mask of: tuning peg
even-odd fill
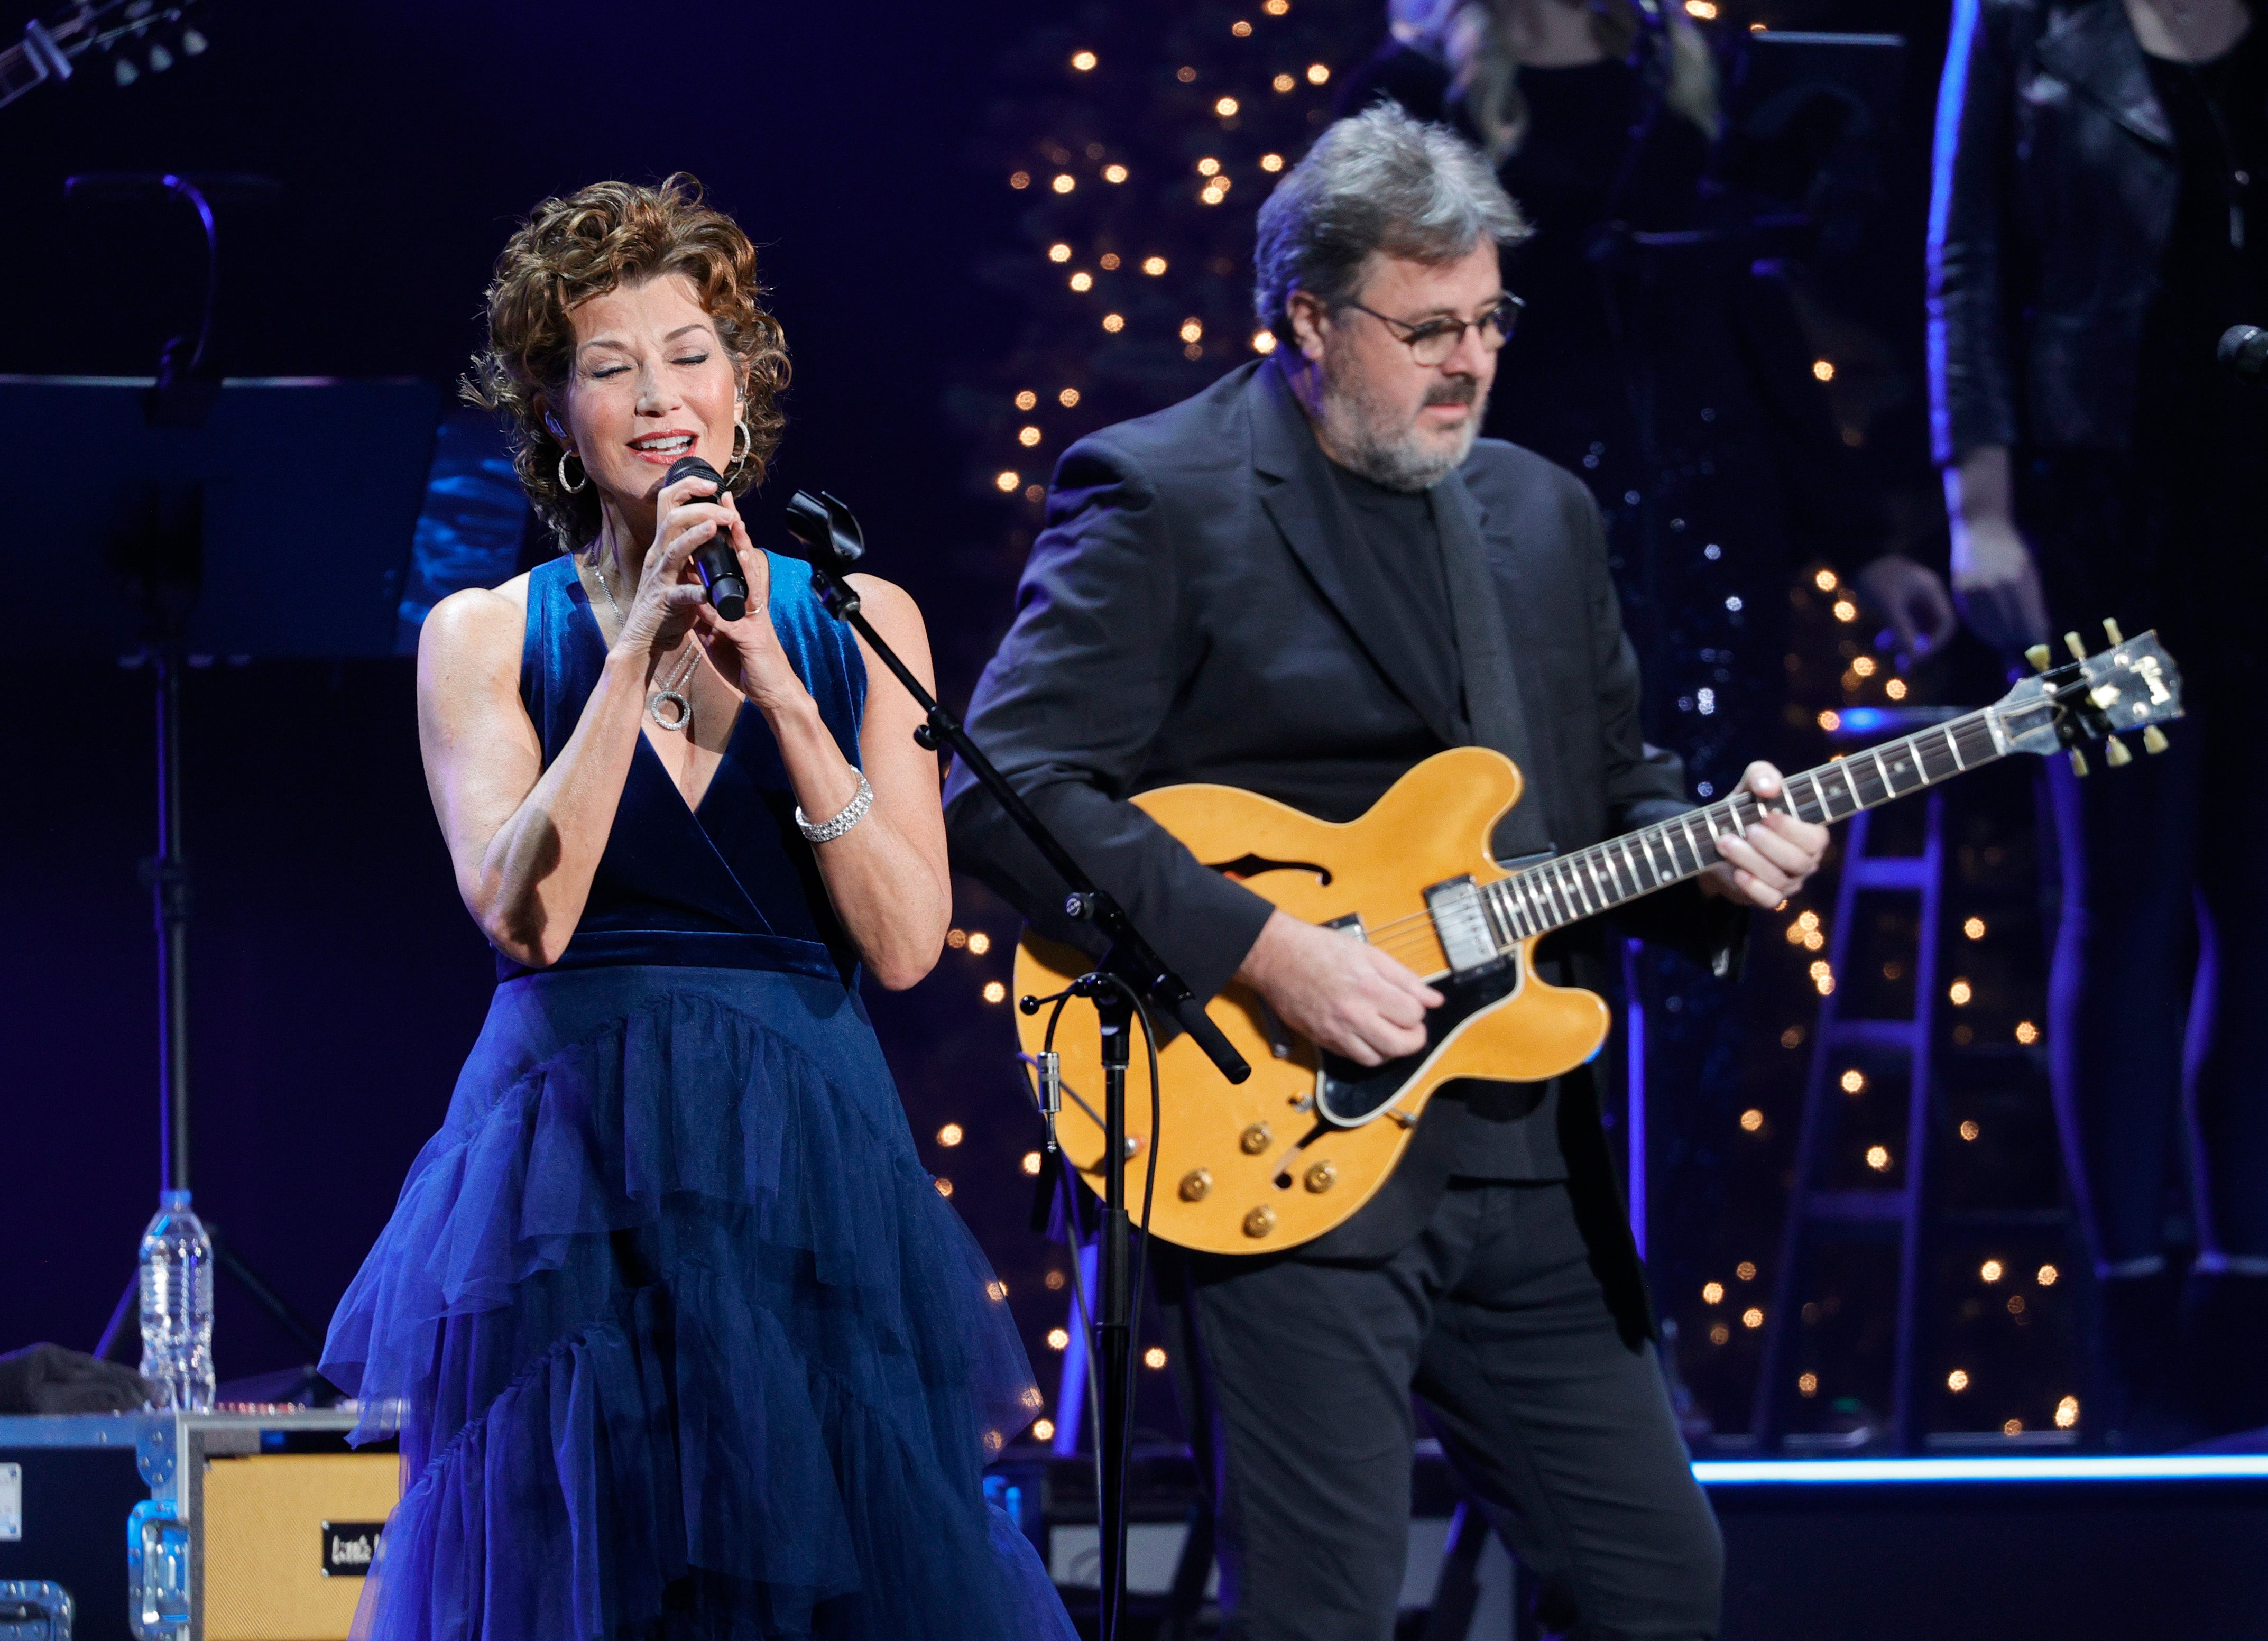
[[[2077,632],[2075,630],[2067,632],[2064,637],[2065,642],[2073,659],[2084,661],[2087,658],[2087,651]]]
[[[2080,748],[2074,747],[2069,749],[2070,766],[2074,776],[2082,779],[2089,774],[2089,767]]]
[[[2050,648],[2044,644],[2039,644],[2028,647],[2024,652],[2026,659],[2035,667],[2036,671],[2043,672],[2047,670],[2052,659]]]
[[[2142,740],[2146,753],[2154,755],[2167,750],[2168,740],[2161,729],[2155,723],[2144,727]]]
[[[173,66],[174,59],[171,52],[162,44],[155,44],[151,47],[148,58],[149,66],[153,72],[162,73]]]
[[[2102,625],[2110,644],[2114,648],[2122,645],[2124,642],[2122,631],[2117,621],[2112,618],[2103,618]]]
[[[131,62],[122,56],[114,62],[114,73],[116,84],[121,86],[129,85],[140,77],[140,70]]]
[[[2132,754],[2123,742],[2113,737],[2107,741],[2105,751],[2106,762],[2111,767],[2122,767],[2132,762]]]
[[[180,38],[183,53],[192,56],[201,55],[208,48],[209,41],[196,28],[186,28]]]

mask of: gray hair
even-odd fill
[[[1528,238],[1530,228],[1482,154],[1445,127],[1423,123],[1393,103],[1382,103],[1330,126],[1264,202],[1258,213],[1255,306],[1261,323],[1287,343],[1293,340],[1286,315],[1291,294],[1304,290],[1335,313],[1353,300],[1369,257],[1378,253],[1438,266],[1456,261],[1484,240],[1509,246]]]

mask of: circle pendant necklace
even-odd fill
[[[650,717],[663,730],[675,732],[688,730],[692,714],[689,701],[682,690],[699,659],[698,641],[687,634],[685,659],[674,680],[651,691],[646,705]],[[593,569],[620,629],[625,622],[624,614],[608,584],[601,556],[594,549]]]

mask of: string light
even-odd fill
[[[1059,1327],[1049,1329],[1044,1341],[1050,1349],[1059,1350],[1067,1349],[1070,1337],[1067,1329]]]
[[[1022,170],[1012,172],[1009,179],[1009,186],[1014,190],[1022,190],[1029,188],[1032,179],[1029,173]]]
[[[1080,400],[1080,393],[1074,387],[1066,386],[1058,392],[1057,398],[1059,404],[1067,408],[1076,407]]]
[[[1042,431],[1037,426],[1027,425],[1020,429],[1018,435],[1020,444],[1028,448],[1036,446],[1041,441],[1042,436]]]
[[[1035,1439],[1042,1442],[1051,1442],[1057,1430],[1054,1423],[1050,1418],[1042,1417],[1032,1423],[1031,1431]]]
[[[2054,1425],[2060,1430],[2068,1430],[2075,1427],[2080,1420],[2080,1402],[2075,1395],[2066,1394],[2058,1401],[2053,1417]]]
[[[946,944],[950,947],[958,949],[965,946],[967,938],[966,931],[955,927],[948,930],[946,938]]]
[[[1979,1268],[1979,1278],[1989,1284],[1998,1283],[2005,1273],[2003,1262],[1997,1259],[1986,1259]]]
[[[1962,1121],[1958,1129],[1960,1137],[1966,1142],[1974,1142],[1979,1136],[1981,1130],[1977,1122],[1971,1119]]]
[[[1153,1370],[1162,1369],[1166,1366],[1168,1359],[1167,1351],[1161,1347],[1153,1345],[1145,1350],[1143,1358],[1145,1365]]]
[[[1847,598],[1837,600],[1831,611],[1838,622],[1847,623],[1856,621],[1859,614],[1858,606]]]
[[[1808,1398],[1815,1396],[1818,1389],[1818,1379],[1816,1373],[1807,1372],[1799,1376],[1797,1383],[1800,1395]]]
[[[2039,1029],[2036,1024],[2029,1020],[2021,1020],[2016,1025],[2014,1034],[2020,1044],[2029,1046],[2036,1043],[2040,1036]]]
[[[1908,692],[1908,687],[1904,680],[1894,677],[1886,681],[1884,688],[1886,695],[1892,701],[1904,701]]]
[[[1710,0],[1684,0],[1684,8],[1688,14],[1699,20],[1714,20],[1719,14],[1718,6]]]
[[[2002,1428],[2004,1436],[2014,1437],[2022,1433],[2024,1427],[2021,1420],[2012,1417],[2005,1422]]]
[[[1028,411],[1035,408],[1037,401],[1037,394],[1029,389],[1018,392],[1014,399],[1015,407],[1020,410]],[[959,940],[952,940],[953,944],[959,945]],[[954,934],[957,935],[961,932],[954,930]]]
[[[971,953],[981,956],[989,952],[991,945],[990,935],[982,930],[969,931],[966,947]]]
[[[938,1144],[947,1147],[958,1146],[965,1137],[965,1130],[958,1122],[947,1122],[938,1130],[936,1137]]]
[[[1739,1125],[1745,1131],[1752,1134],[1760,1131],[1764,1122],[1764,1114],[1759,1109],[1752,1107],[1741,1112]]]
[[[1263,171],[1272,173],[1283,171],[1285,162],[1284,157],[1278,153],[1271,152],[1262,155],[1258,163]]]
[[[1006,988],[1003,982],[996,980],[985,982],[981,994],[985,1003],[997,1004],[1004,1001],[1006,994]]]
[[[950,1198],[954,1193],[954,1186],[952,1181],[948,1178],[939,1176],[932,1181],[938,1194],[944,1197]]]
[[[1056,194],[1067,195],[1074,190],[1076,186],[1076,179],[1068,173],[1057,174],[1052,180],[1051,187]]]
[[[1208,177],[1217,176],[1221,170],[1221,163],[1217,158],[1207,156],[1199,158],[1196,163],[1196,170],[1199,175]]]
[[[1263,9],[1269,16],[1279,18],[1287,14],[1290,9],[1290,0],[1264,0]]]
[[[1248,20],[1239,19],[1232,24],[1231,32],[1233,36],[1240,39],[1250,37],[1252,31],[1252,26]]]
[[[2006,1307],[2009,1314],[2015,1317],[2021,1317],[2027,1310],[2027,1300],[2022,1293],[2012,1293],[2007,1301]]]
[[[2041,1266],[2036,1275],[2036,1280],[2042,1288],[2054,1286],[2059,1277],[2059,1271],[2053,1263],[2047,1263]]]
[[[1008,1291],[1005,1282],[996,1277],[987,1284],[987,1296],[996,1302],[1005,1301]]]
[[[1202,321],[1197,318],[1193,316],[1185,320],[1179,328],[1179,335],[1183,342],[1195,342],[1201,340],[1203,334]]]
[[[1057,242],[1049,247],[1048,255],[1050,261],[1057,263],[1068,262],[1072,254],[1071,247],[1066,243]]]
[[[1066,1279],[1065,1273],[1059,1269],[1050,1269],[1046,1274],[1043,1284],[1049,1291],[1059,1291],[1065,1286]]]
[[[1823,592],[1834,591],[1838,585],[1838,579],[1832,569],[1822,569],[1815,574],[1814,582],[1818,590]]]
[[[1721,1321],[1710,1328],[1709,1337],[1712,1344],[1721,1347],[1728,1342],[1731,1336],[1729,1327]]]
[[[1153,277],[1161,276],[1167,271],[1168,263],[1165,257],[1154,254],[1145,258],[1141,264],[1141,271],[1146,275]]]
[[[1721,1283],[1712,1280],[1705,1284],[1702,1290],[1702,1297],[1705,1304],[1712,1306],[1721,1303],[1725,1296],[1726,1290]]]
[[[1093,276],[1085,270],[1080,270],[1070,275],[1068,282],[1070,289],[1076,292],[1083,293],[1092,289],[1094,283]]]
[[[1046,493],[1044,485],[1035,483],[1027,487],[1024,494],[1027,500],[1033,503],[1038,503],[1043,500]]]
[[[1819,727],[1823,731],[1832,732],[1840,727],[1841,720],[1840,714],[1832,710],[1823,710],[1818,713],[1816,720]]]
[[[1839,1078],[1840,1086],[1846,1094],[1854,1096],[1862,1093],[1867,1085],[1867,1079],[1862,1072],[1855,1067],[1845,1071]]]
[[[1871,677],[1877,669],[1877,664],[1873,657],[1861,655],[1852,661],[1852,671],[1861,679]]]
[[[1888,1172],[1892,1166],[1893,1159],[1888,1147],[1878,1144],[1868,1148],[1865,1154],[1865,1160],[1870,1168],[1877,1172]]]
[[[1980,916],[1971,916],[1965,919],[1962,926],[1963,934],[1973,942],[1984,938],[1988,926]]]
[[[1071,68],[1075,70],[1083,73],[1091,71],[1099,64],[1095,52],[1083,49],[1075,53],[1070,60]]]
[[[1177,70],[1175,77],[1182,84],[1192,84],[1197,77],[1197,70],[1193,66],[1184,65]]]
[[[1967,978],[1956,978],[1948,988],[1948,999],[1955,1006],[1965,1006],[1973,999],[1973,989]]]
[[[1832,381],[1836,373],[1836,368],[1830,361],[1822,358],[1815,361],[1812,366],[1812,372],[1815,379],[1823,383]]]
[[[1287,93],[1295,89],[1297,83],[1296,77],[1288,73],[1278,73],[1270,82],[1272,89],[1278,93]]]
[[[1825,960],[1816,960],[1809,966],[1808,974],[1819,995],[1822,997],[1831,995],[1835,982],[1830,965]]]
[[[1004,492],[1012,493],[1021,482],[1020,474],[1012,471],[1004,471],[996,475],[995,482],[997,488]]]
[[[1949,1390],[1956,1394],[1965,1391],[1970,1382],[1970,1376],[1964,1369],[1955,1368],[1949,1372],[1946,1381]]]
[[[1238,100],[1233,97],[1224,97],[1218,99],[1214,107],[1214,111],[1217,115],[1224,119],[1233,118],[1238,114],[1240,106]]]
[[[1021,1170],[1027,1176],[1035,1176],[1041,1172],[1043,1159],[1041,1152],[1031,1152],[1024,1154],[1021,1159]]]
[[[1271,331],[1262,330],[1255,333],[1251,339],[1251,345],[1254,350],[1263,355],[1271,354],[1278,345],[1278,340]]]
[[[1101,320],[1101,327],[1106,332],[1116,334],[1123,330],[1125,323],[1123,316],[1114,312],[1104,315]]]
[[[1752,1330],[1761,1328],[1765,1320],[1764,1312],[1759,1307],[1751,1306],[1742,1312],[1742,1321],[1744,1327]]]
[[[1755,1280],[1758,1273],[1757,1268],[1753,1262],[1743,1261],[1736,1267],[1735,1275],[1742,1282],[1750,1282]]]
[[[1804,1040],[1806,1034],[1801,1026],[1791,1026],[1783,1031],[1779,1038],[1780,1046],[1785,1049],[1792,1050],[1799,1047]]]
[[[1306,77],[1309,84],[1319,86],[1327,83],[1330,77],[1330,70],[1324,63],[1317,63],[1309,64],[1306,72]]]

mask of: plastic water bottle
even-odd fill
[[[197,1412],[210,1411],[215,1402],[216,1379],[212,1353],[213,1251],[209,1234],[192,1208],[189,1190],[169,1190],[161,1194],[161,1207],[146,1229],[141,1246],[139,1273],[140,1322],[144,1352],[139,1371],[157,1388],[151,1404],[159,1409]]]

